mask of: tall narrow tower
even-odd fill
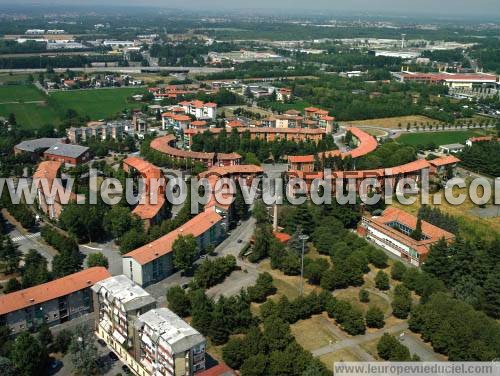
[[[405,47],[405,40],[406,34],[401,34],[401,49],[404,49]]]

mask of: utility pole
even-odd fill
[[[301,279],[300,292],[300,296],[303,296],[304,284],[304,259],[305,243],[309,238],[309,236],[304,234],[305,235],[300,235],[299,238],[302,242],[301,262]]]

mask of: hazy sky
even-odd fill
[[[500,0],[250,0],[125,0],[88,0],[81,2],[76,2],[72,0],[40,1],[32,0],[0,0],[0,4],[29,4],[37,3],[41,5],[67,4],[74,5],[136,5],[148,5],[172,8],[213,9],[261,9],[288,10],[299,9],[345,11],[358,11],[365,14],[370,13],[382,14],[387,13],[406,14],[410,16],[415,14],[458,15],[486,15],[500,19]]]

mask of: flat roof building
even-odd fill
[[[149,293],[124,275],[119,275],[102,280],[92,288],[94,296],[95,311],[97,315],[95,324],[95,334],[105,342],[131,370],[135,375],[148,376],[193,375],[195,371],[205,369],[205,338],[198,332],[171,311],[165,308],[157,309],[157,302]]]
[[[200,333],[189,325],[173,312],[166,308],[160,308],[151,310],[139,316],[135,323],[137,346],[137,358],[146,370],[156,375],[192,375],[196,372],[205,369],[205,354],[206,340]]]

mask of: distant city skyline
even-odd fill
[[[7,5],[11,6],[20,5],[52,6],[56,5],[81,6],[153,6],[165,8],[172,8],[198,10],[208,9],[213,10],[236,10],[240,9],[269,10],[276,14],[280,11],[286,13],[302,10],[312,12],[322,10],[334,12],[347,12],[352,13],[359,12],[360,16],[370,14],[379,15],[406,15],[411,18],[416,15],[455,16],[467,16],[471,17],[484,16],[491,18],[495,15],[500,15],[500,0],[446,0],[442,1],[428,0],[411,1],[407,0],[350,0],[349,2],[336,0],[312,0],[305,2],[301,0],[256,0],[249,2],[230,0],[146,0],[139,3],[131,0],[88,0],[82,4],[76,4],[70,0],[58,0],[49,2],[28,0],[21,0],[14,2],[10,0],[0,0],[0,5]]]

